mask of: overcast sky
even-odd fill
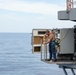
[[[52,28],[64,28],[69,27],[67,28],[72,27],[74,27],[72,26],[76,24],[75,23],[71,21],[59,21],[57,18],[57,12],[60,10],[66,10],[66,0],[0,0],[0,32],[25,32],[23,33],[28,32],[32,32],[32,29],[37,28],[35,29],[40,28],[40,29],[42,28],[46,28],[44,29],[49,28],[51,29]]]

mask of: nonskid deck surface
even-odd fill
[[[44,62],[50,64],[76,64],[76,60],[58,60],[54,62],[55,61],[50,60],[50,61],[43,59],[41,60]]]

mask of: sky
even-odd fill
[[[62,21],[58,20],[58,11],[62,10],[66,10],[66,0],[0,0],[0,32],[14,32],[18,33],[16,32],[23,33],[31,33],[32,31],[32,29],[38,29],[36,28],[40,29],[38,28],[42,29],[40,28],[45,29],[60,28],[72,28],[73,26],[74,24],[75,26],[75,22],[69,21]]]

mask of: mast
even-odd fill
[[[74,8],[74,0],[66,0],[66,4],[67,12],[68,12],[72,9],[70,8]]]

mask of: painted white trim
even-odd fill
[[[32,46],[37,47],[41,47],[41,44],[35,44]]]

